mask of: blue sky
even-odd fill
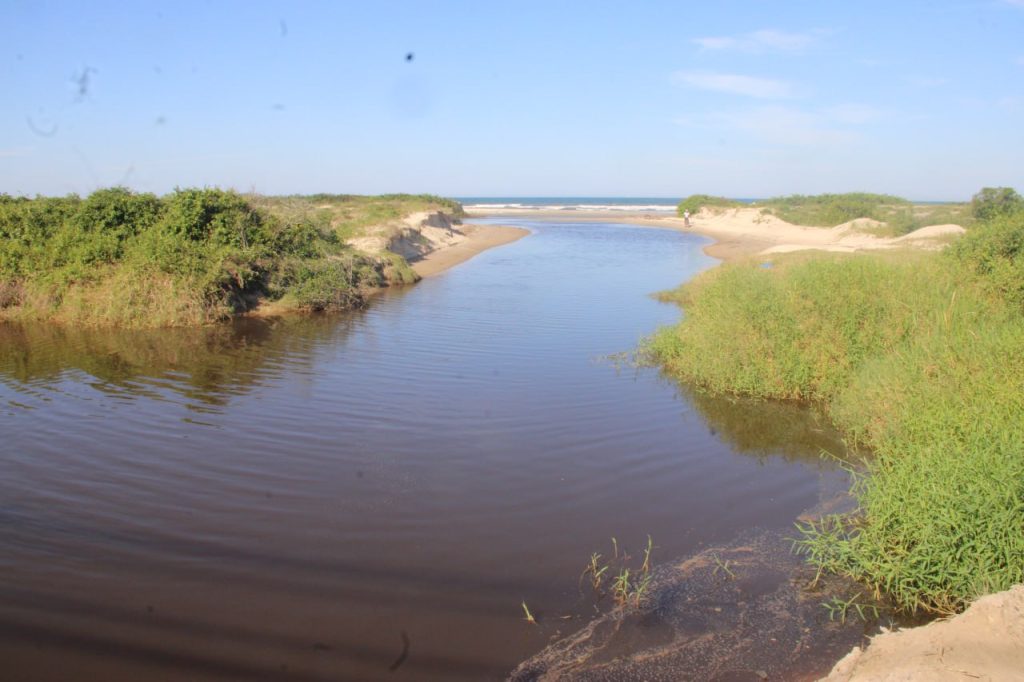
[[[1024,0],[968,0],[945,2],[440,2],[245,2],[90,3],[1,0],[0,22],[6,29],[0,52],[0,193],[83,194],[114,183],[163,194],[177,186],[217,186],[268,193],[430,192],[453,196],[504,195],[680,196],[699,192],[744,197],[859,190],[893,193],[920,200],[964,200],[983,186],[1024,186]]]

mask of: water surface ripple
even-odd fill
[[[687,394],[652,371],[618,367],[606,356],[635,348],[641,338],[681,313],[648,297],[711,265],[696,235],[618,225],[529,223],[534,234],[408,289],[388,291],[354,314],[243,321],[210,329],[106,332],[39,326],[0,326],[0,571],[0,678],[21,680],[500,679],[521,659],[543,648],[552,632],[524,624],[519,605],[524,598],[541,617],[573,616],[560,629],[575,630],[594,609],[577,591],[577,579],[591,551],[610,551],[610,536],[634,551],[653,535],[656,560],[680,556],[755,526],[786,527],[836,474],[818,459],[819,450],[839,448],[835,434],[799,408],[765,408]]]

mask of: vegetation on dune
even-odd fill
[[[344,240],[365,226],[429,208],[459,211],[458,203],[425,195],[276,197],[245,196],[217,189],[182,189],[163,197],[113,187],[97,191],[84,199],[77,197],[27,199],[0,195],[0,319],[43,319],[91,325],[146,327],[202,324],[253,308],[260,300],[281,301],[293,307],[316,310],[357,305],[367,289],[415,279],[406,262],[392,255],[366,256],[347,247]]]
[[[365,228],[401,219],[415,212],[431,210],[441,210],[455,217],[464,217],[465,213],[461,204],[454,200],[427,194],[393,194],[370,196],[320,193],[311,195],[272,197],[257,196],[251,197],[255,204],[285,220],[303,220],[313,223],[322,230],[333,232],[343,239],[359,236]]]
[[[774,198],[758,203],[764,212],[774,215],[787,222],[798,225],[832,227],[859,218],[868,218],[884,221],[888,208],[910,208],[910,201],[895,196],[856,192],[839,194],[824,194],[812,196],[794,195]]]
[[[925,204],[913,204],[907,200],[896,196],[865,193],[845,193],[810,196],[796,195],[773,198],[757,203],[763,213],[773,215],[792,224],[805,226],[832,227],[857,219],[868,219],[885,224],[873,227],[862,227],[861,230],[878,236],[891,237],[903,235],[925,226],[941,224],[957,224],[965,227],[973,224],[975,218],[967,204],[957,203]]]
[[[729,208],[735,208],[745,206],[742,202],[727,198],[702,194],[698,194],[687,197],[678,203],[677,210],[677,215],[682,216],[687,211],[691,214],[696,214],[702,209],[706,208],[712,210],[723,210]]]
[[[849,438],[871,448],[873,455],[853,486],[860,504],[856,514],[828,518],[805,527],[800,547],[823,569],[852,575],[909,611],[955,612],[979,595],[1024,581],[1024,360],[1024,211],[1016,210],[981,223],[946,253],[794,256],[779,259],[768,270],[753,263],[722,265],[667,296],[682,303],[686,316],[677,326],[660,330],[646,345],[646,351],[672,375],[710,392],[811,400],[821,405]]]
[[[1006,187],[991,188],[986,187],[973,196],[970,206],[973,216],[979,220],[989,220],[1003,216],[1007,216],[1024,209],[1024,199],[1014,189]]]
[[[833,227],[853,220],[866,218],[885,224],[877,226],[865,226],[861,230],[880,236],[893,237],[908,233],[925,226],[952,223],[966,227],[982,216],[968,204],[913,204],[907,200],[896,196],[856,192],[843,194],[795,195],[772,198],[751,203],[745,203],[730,199],[705,195],[693,195],[681,201],[677,209],[679,216],[685,211],[695,214],[705,207],[713,211],[743,207],[760,209],[762,214],[771,215],[795,225],[823,227]],[[1000,194],[1000,201],[1006,200]]]

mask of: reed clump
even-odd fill
[[[767,270],[754,263],[725,265],[668,295],[682,304],[686,316],[678,325],[658,331],[643,350],[674,376],[707,391],[812,401],[824,409],[851,440],[870,448],[874,453],[853,483],[859,507],[856,513],[804,525],[799,547],[822,569],[849,574],[908,611],[956,612],[978,596],[1024,581],[1024,284],[1024,211],[980,224],[945,253],[850,256],[817,255],[784,258]]]

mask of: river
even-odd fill
[[[730,539],[753,527],[784,528],[845,476],[819,457],[820,450],[839,448],[837,435],[805,409],[780,407],[768,413],[728,401],[696,400],[652,369],[636,369],[608,357],[633,350],[646,334],[679,318],[680,310],[649,297],[713,265],[697,235],[627,225],[520,222],[534,233],[411,287],[385,291],[359,312],[243,320],[212,328],[139,332],[90,331],[41,325],[0,327],[0,678],[15,680],[498,680],[556,635],[578,629],[596,610],[577,585],[591,552],[612,553],[611,538],[636,557],[652,536],[654,565]],[[542,621],[538,627],[524,621],[523,601]]]

